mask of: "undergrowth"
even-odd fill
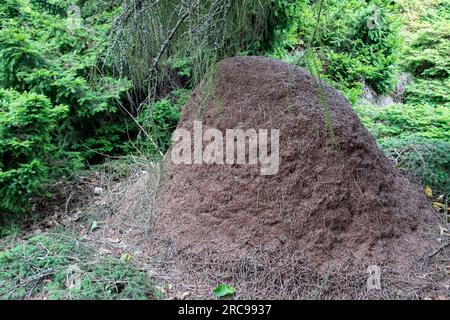
[[[450,132],[449,128],[450,118],[450,109],[444,106],[437,107],[426,105],[397,104],[387,107],[381,108],[377,106],[363,105],[354,107],[362,122],[371,132],[386,155],[394,161],[395,165],[406,173],[416,175],[424,185],[428,185],[441,194],[450,195]]]
[[[89,247],[81,240],[76,237],[59,233],[44,233],[24,239],[7,249],[0,252],[0,299],[29,299],[33,298],[46,299],[100,299],[104,300],[117,299],[156,299],[159,293],[155,290],[152,280],[142,271],[137,270],[130,261],[116,259],[100,255],[94,249]]]
[[[29,199],[48,196],[48,185],[58,179],[72,175],[76,171],[91,164],[102,162],[106,156],[121,154],[127,150],[129,136],[133,136],[133,123],[121,113],[120,102],[131,85],[130,81],[113,76],[112,70],[105,59],[106,37],[110,22],[116,11],[115,7],[98,0],[79,1],[80,10],[78,18],[70,12],[72,1],[58,0],[49,2],[40,0],[0,0],[0,216],[0,223],[32,211]],[[98,11],[92,11],[92,4],[99,5]]]
[[[323,14],[317,22],[316,18],[321,2],[300,1],[298,26],[295,32],[298,40],[295,46],[281,50],[274,51],[273,56],[304,67],[308,67],[305,51],[311,47],[315,49],[315,59],[320,61],[321,71],[327,81],[343,92],[350,101],[355,104],[362,93],[364,84],[370,87],[378,94],[389,94],[395,88],[395,77],[397,72],[398,50],[401,39],[398,33],[400,23],[396,15],[398,7],[390,1],[380,0],[354,0],[348,1],[328,0],[323,2]],[[368,27],[372,21],[373,27]]]

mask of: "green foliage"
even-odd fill
[[[319,52],[316,58],[322,61],[323,73],[335,86],[342,90],[354,103],[362,92],[362,83],[369,85],[379,94],[389,94],[394,88],[400,38],[398,34],[399,22],[395,14],[397,7],[386,0],[352,0],[348,1],[328,0],[323,2],[322,16],[318,18],[321,1],[311,4],[307,1],[299,1],[300,16],[297,28],[300,51],[312,48]],[[281,58],[290,60],[289,56],[295,55],[295,51]],[[373,28],[368,28],[370,23],[376,26]]]
[[[450,126],[450,109],[444,106],[438,107],[427,105],[394,105],[383,108],[372,106],[354,106],[363,123],[375,137],[379,145],[388,156],[395,161],[398,167],[407,173],[412,173],[419,177],[423,183],[432,186],[435,190],[450,195]]]
[[[403,23],[402,33],[405,38],[410,39],[413,34],[417,33],[418,30],[429,27],[430,25],[438,20],[448,20],[450,17],[448,9],[450,5],[449,0],[423,0],[419,1],[409,0],[396,0],[400,8],[400,17]]]
[[[79,168],[86,162],[93,163],[100,162],[105,155],[122,153],[127,147],[127,141],[135,128],[128,124],[119,107],[123,96],[132,85],[129,81],[112,76],[106,57],[106,35],[114,9],[102,2],[102,7],[108,10],[97,15],[95,9],[89,14],[82,8],[82,17],[79,24],[69,19],[67,15],[71,1],[65,0],[42,1],[38,0],[0,0],[0,85],[2,98],[4,107],[0,111],[0,153],[2,162],[0,166],[0,210],[17,213],[25,211],[29,197],[44,194],[40,191],[48,179],[68,173],[75,168]],[[92,6],[98,0],[81,1],[79,5]]]
[[[434,107],[427,105],[394,105],[382,108],[374,106],[355,106],[354,108],[358,113],[363,123],[372,133],[378,141],[386,138],[401,137],[412,135],[429,139],[441,140],[450,142],[450,128],[448,124],[450,123],[450,109],[443,107]]]
[[[120,260],[103,257],[87,246],[79,239],[59,234],[41,234],[30,238],[15,246],[0,253],[0,299],[27,299],[31,298],[66,299],[100,299],[104,300],[127,299],[144,299],[155,298],[155,291],[151,280],[147,278],[144,272],[136,270],[130,262],[121,262]]]
[[[415,81],[406,88],[406,102],[413,103],[421,103],[425,102],[434,105],[440,105],[445,104],[450,107],[450,61],[449,57],[450,47],[450,22],[447,20],[443,22],[439,21],[433,24],[428,28],[421,30],[414,38],[409,49],[405,54],[405,59],[404,68],[416,77]]]
[[[53,15],[41,10],[37,10],[32,6],[27,6],[18,0],[2,0],[7,4],[15,3],[21,15],[4,22],[0,34],[0,80],[3,87],[23,91],[36,92],[47,96],[54,105],[64,104],[70,107],[70,113],[64,122],[60,122],[61,129],[58,143],[64,143],[64,150],[81,152],[85,158],[92,159],[100,153],[107,154],[120,152],[121,142],[126,135],[126,130],[120,118],[118,104],[121,97],[130,87],[130,83],[98,72],[98,63],[106,49],[104,35],[106,31],[104,24],[81,25],[69,28],[68,21],[59,15]],[[52,5],[64,8],[65,1],[55,1]]]
[[[389,93],[394,89],[395,81],[395,67],[397,60],[396,52],[399,43],[398,30],[398,24],[393,14],[395,7],[391,5],[391,1],[340,1],[332,3],[337,5],[329,14],[327,22],[320,30],[322,37],[321,41],[326,47],[325,53],[326,71],[332,80],[342,83],[351,88],[356,83],[362,79],[378,93],[383,94]],[[380,26],[372,29],[368,28],[368,24],[371,19],[379,19]]]
[[[276,56],[280,56],[288,50],[293,49],[298,43],[298,31],[299,23],[303,18],[302,13],[307,1],[301,0],[273,0],[273,19],[268,27],[270,34],[268,41],[267,39],[268,45],[262,48],[264,52],[268,52]]]
[[[58,15],[63,16],[67,13],[67,9],[73,2],[69,0],[30,0],[30,3],[34,5],[35,7],[41,9],[39,10],[45,11],[53,15]]]
[[[168,150],[171,145],[171,136],[177,125],[180,117],[182,107],[186,103],[190,96],[192,90],[183,89],[179,89],[173,91],[165,98],[145,106],[143,108],[138,119],[139,122],[148,135],[152,137],[155,141],[159,150],[163,153]],[[142,136],[141,140],[149,154],[156,154],[155,146],[147,141],[146,136]]]
[[[407,53],[406,69],[418,77],[425,78],[447,78],[450,74],[450,62],[448,58],[448,53],[450,50],[450,22],[435,25],[431,28],[420,31],[412,43]]]
[[[405,99],[407,103],[416,104],[425,103],[436,106],[443,105],[447,106],[447,108],[450,108],[450,77],[444,79],[435,79],[431,80],[427,79],[417,79],[406,88],[406,97]]]
[[[51,136],[55,132],[57,121],[65,116],[68,110],[66,106],[53,107],[50,102],[45,96],[34,93],[21,93],[11,90],[0,89],[0,212],[21,212],[28,207],[28,199],[42,192],[42,185],[48,178],[49,169],[48,167],[50,155],[55,152],[55,147],[51,142]]]
[[[379,145],[401,170],[408,174],[413,174],[419,178],[423,184],[429,185],[439,193],[450,195],[450,84],[449,80],[450,66],[448,56],[450,49],[450,26],[448,20],[450,16],[450,3],[445,0],[428,0],[424,3],[403,0],[399,2],[406,19],[404,33],[407,45],[404,51],[401,66],[403,70],[413,75],[414,79],[405,89],[405,105],[395,105],[384,108],[368,106],[359,106],[355,107],[363,123],[375,136]]]
[[[213,291],[214,295],[218,298],[221,298],[231,296],[235,294],[236,290],[231,286],[222,284],[222,285],[217,286]]]
[[[189,79],[191,78],[192,74],[192,68],[190,64],[190,62],[188,58],[184,58],[172,57],[170,63],[171,61],[171,69],[176,70],[177,74],[180,78],[185,77]]]

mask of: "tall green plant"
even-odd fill
[[[30,209],[29,198],[46,194],[46,184],[54,178],[59,178],[61,173],[69,173],[83,163],[94,163],[102,161],[106,155],[122,153],[127,148],[129,136],[135,134],[133,127],[121,112],[121,101],[131,85],[130,81],[113,76],[109,62],[104,59],[106,55],[106,36],[115,8],[104,1],[96,0],[80,1],[81,14],[76,21],[70,20],[68,14],[72,1],[66,0],[43,1],[39,0],[0,0],[0,89],[1,94],[0,123],[0,212],[20,213]],[[101,4],[107,11],[99,13],[92,8],[93,1]],[[83,10],[85,5],[89,5],[89,11]]]
[[[35,0],[29,2],[18,0],[0,0],[0,9],[15,8],[15,13],[3,20],[0,32],[0,82],[2,87],[21,91],[34,92],[47,96],[53,105],[64,104],[69,106],[70,111],[67,118],[59,123],[59,137],[53,142],[68,152],[78,152],[90,162],[101,160],[100,154],[112,154],[121,152],[125,146],[124,141],[128,139],[127,128],[124,118],[120,113],[119,103],[131,85],[129,81],[113,77],[105,64],[101,70],[100,66],[104,63],[106,44],[106,34],[112,12],[107,12],[100,15],[83,17],[79,25],[69,26],[67,16],[69,1],[57,0],[50,3]]]
[[[52,135],[55,131],[57,122],[67,114],[68,108],[64,106],[53,107],[47,97],[33,93],[21,93],[11,90],[0,89],[0,212],[20,213],[29,208],[29,198],[44,193],[43,186],[49,176],[49,162],[56,150],[55,146],[52,142]]]

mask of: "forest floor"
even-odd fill
[[[70,184],[66,181],[57,184],[52,191],[55,201],[35,204],[47,217],[37,222],[31,222],[28,227],[1,239],[0,264],[0,299],[160,299],[182,299],[193,298],[192,293],[197,292],[195,298],[214,299],[213,288],[203,288],[200,292],[197,284],[189,282],[172,262],[150,253],[155,250],[151,229],[154,219],[154,204],[158,173],[157,165],[142,159],[133,158],[132,162],[117,160],[103,166],[97,171],[87,171],[79,175]]]

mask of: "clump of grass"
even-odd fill
[[[127,299],[152,299],[158,296],[151,281],[144,272],[136,269],[131,262],[99,255],[93,248],[89,247],[78,238],[57,233],[46,233],[30,237],[4,251],[0,252],[0,299],[29,299],[33,298],[62,299],[97,299],[104,300]]]

